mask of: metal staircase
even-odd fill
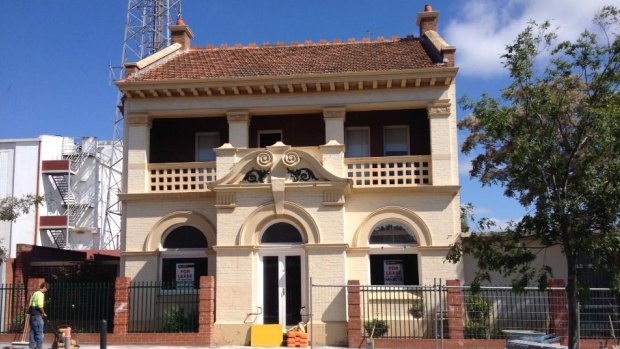
[[[46,229],[59,249],[65,249],[67,246],[66,233],[67,235],[67,229],[61,229],[57,228],[55,229]]]
[[[42,173],[49,177],[61,199],[64,212],[56,216],[41,216],[40,223],[40,229],[47,232],[58,248],[63,249],[69,249],[68,238],[70,231],[78,226],[80,220],[89,209],[93,207],[94,195],[84,194],[76,195],[74,188],[75,187],[72,180],[82,167],[88,158],[96,155],[96,142],[90,140],[87,142],[83,141],[79,144],[74,143],[72,139],[66,139],[63,143],[62,156],[63,160],[55,160],[43,161],[42,168]]]

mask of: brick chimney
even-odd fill
[[[185,23],[181,17],[177,21],[176,25],[169,26],[171,36],[171,40],[172,44],[177,43],[181,44],[182,49],[188,49],[191,45],[191,39],[193,38],[193,34],[190,28]]]
[[[419,27],[420,31],[420,37],[424,35],[429,30],[437,31],[437,27],[439,12],[432,10],[432,6],[429,4],[425,4],[423,12],[419,12],[417,18],[416,23]]]

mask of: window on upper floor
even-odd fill
[[[405,125],[400,126],[384,126],[384,156],[401,156],[410,154],[409,145],[410,144],[409,137],[409,127]]]
[[[196,162],[208,162],[216,160],[216,155],[214,149],[220,146],[220,137],[219,132],[208,132],[206,133],[197,133],[195,142],[196,146],[195,153],[196,154],[195,159]]]
[[[208,258],[205,257],[205,250],[208,246],[207,240],[203,233],[195,227],[189,226],[180,226],[170,231],[163,240],[162,262],[161,265],[161,280],[164,284],[163,288],[168,289],[173,289],[181,287],[190,287],[197,288],[200,276],[208,275]]]
[[[282,141],[282,131],[280,130],[260,130],[262,131],[258,131],[258,147],[260,148],[264,148],[268,146],[272,146],[274,144],[279,141]]]
[[[345,130],[345,157],[370,157],[370,129],[367,127],[347,127]]]

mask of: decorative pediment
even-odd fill
[[[283,210],[284,194],[286,188],[297,187],[318,187],[323,191],[327,189],[341,193],[340,198],[351,184],[349,179],[336,176],[324,168],[320,161],[315,158],[312,154],[304,150],[296,148],[278,142],[272,146],[251,152],[242,157],[233,167],[227,175],[208,186],[214,191],[223,190],[237,190],[256,188],[270,188],[273,194],[276,212]]]

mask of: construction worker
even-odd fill
[[[35,291],[31,297],[28,310],[30,316],[29,323],[30,327],[29,340],[29,349],[42,349],[43,347],[44,320],[47,316],[44,307],[44,303],[45,293],[48,289],[48,285],[46,282],[42,282],[38,291]]]

